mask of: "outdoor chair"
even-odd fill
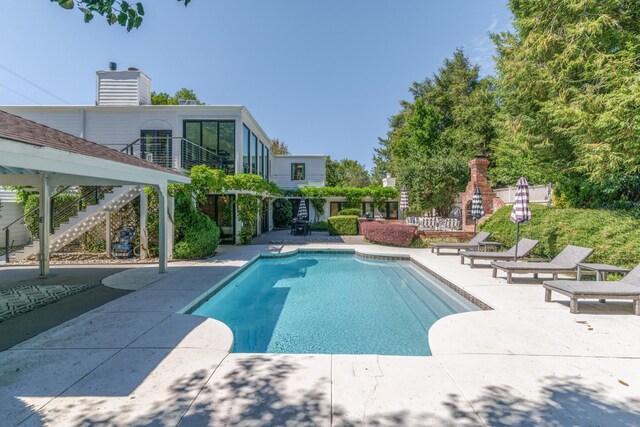
[[[463,243],[431,243],[431,252],[436,251],[437,255],[440,255],[440,249],[451,249],[456,250],[459,255],[461,250],[470,249],[478,249],[478,243],[483,241],[487,239],[490,234],[489,232],[478,232],[469,242]]]
[[[513,260],[516,253],[516,246],[517,248],[517,257],[519,258],[526,257],[538,243],[538,241],[524,238],[515,245],[506,251],[500,252],[495,251],[491,252],[475,251],[464,251],[460,252],[461,258],[461,264],[465,264],[465,258],[469,259],[471,268],[474,268],[474,260],[489,260],[493,261],[502,260]]]
[[[512,274],[527,274],[532,273],[537,280],[539,273],[552,274],[554,280],[556,280],[559,274],[565,274],[574,272],[577,268],[577,264],[583,261],[591,255],[594,249],[568,245],[565,249],[549,262],[519,262],[493,261],[491,264],[493,268],[493,277],[497,277],[497,269],[505,271],[507,275],[507,282],[512,284]]]
[[[574,314],[578,313],[578,299],[599,299],[604,303],[606,299],[625,300],[631,300],[633,304],[633,308],[634,314],[640,316],[640,264],[619,281],[584,281],[562,280],[544,281],[543,285],[545,289],[545,302],[551,302],[551,296],[552,292],[557,292],[570,298],[570,312]]]

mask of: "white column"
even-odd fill
[[[148,197],[143,187],[141,187],[140,194],[140,252],[139,259],[146,259],[148,256],[148,232],[147,228],[148,208]]]
[[[50,204],[50,195],[49,178],[47,174],[41,175],[40,189],[39,212],[40,216],[39,221],[39,267],[41,276],[45,276],[49,274],[49,258],[50,254],[49,243],[50,219],[51,219]]]
[[[167,266],[167,196],[167,185],[164,184],[156,187],[159,194],[159,201],[158,205],[159,213],[159,272],[162,273],[166,272]]]
[[[167,255],[168,259],[172,259],[173,248],[174,244],[174,228],[175,200],[173,196],[168,196],[167,201],[168,214],[167,231]]]
[[[109,258],[111,255],[112,250],[111,243],[111,213],[110,211],[106,211],[105,224],[105,242],[106,254]]]

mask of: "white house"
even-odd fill
[[[227,174],[250,173],[257,174],[283,188],[291,189],[303,186],[325,186],[325,156],[272,156],[271,140],[245,106],[196,105],[189,101],[167,106],[151,105],[151,79],[139,69],[116,70],[115,64],[110,64],[110,70],[96,72],[96,105],[70,106],[2,106],[0,109],[50,127],[145,159],[157,164],[185,172],[198,163],[224,170]],[[223,241],[235,242],[240,228],[232,202],[233,195],[211,195],[203,208],[221,227]],[[272,228],[269,203],[265,201],[261,206],[256,235]],[[297,168],[295,178],[291,173],[292,164]]]

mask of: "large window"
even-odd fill
[[[258,153],[258,140],[257,136],[253,133],[251,133],[251,173],[256,174],[258,173],[257,163]]]
[[[264,145],[262,141],[259,141],[259,152],[258,150],[259,158],[258,163],[260,176],[264,177]]]
[[[250,132],[249,128],[245,125],[243,125],[243,173],[251,173],[250,162],[250,156],[251,152],[250,147]]]
[[[371,217],[369,218],[374,218],[375,215],[374,206],[372,202],[363,202],[362,205],[362,213],[366,216]]]
[[[305,179],[305,164],[303,163],[292,163],[291,166],[291,180],[294,181],[304,181]]]
[[[184,135],[186,139],[216,155],[223,170],[228,174],[235,174],[235,121],[199,120],[188,120],[184,122]],[[189,150],[190,155],[206,158],[206,153],[202,150],[199,154]]]
[[[398,202],[387,202],[386,205],[386,218],[389,219],[398,219]]]
[[[141,130],[141,134],[140,157],[155,163],[169,168],[173,167],[172,156],[172,130]]]
[[[345,202],[331,202],[330,205],[330,216],[334,216],[338,215],[338,212],[348,207],[348,204],[345,200]]]

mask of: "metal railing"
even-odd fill
[[[53,234],[58,227],[83,211],[89,206],[93,205],[97,205],[106,193],[112,192],[113,187],[81,187],[79,191],[79,195],[67,203],[57,204],[55,197],[67,192],[71,188],[67,186],[56,192],[50,198],[50,225],[49,234]],[[13,241],[10,240],[10,227],[19,222],[25,223],[28,217],[39,212],[40,205],[30,210],[3,228],[5,232],[5,259],[8,264],[10,261],[10,255],[13,251]]]
[[[120,151],[164,167],[176,169],[190,170],[193,166],[203,164],[215,169],[223,169],[228,165],[233,166],[235,159],[230,156],[221,156],[215,152],[204,147],[200,146],[185,138],[179,137],[159,137],[145,137],[139,138],[124,147]],[[179,158],[174,163],[174,141],[179,141]]]

